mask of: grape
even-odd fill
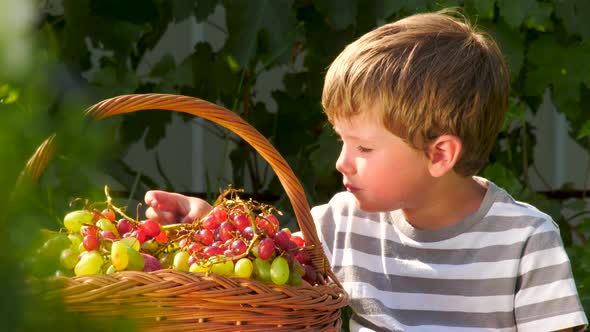
[[[269,281],[270,279],[270,274],[271,264],[269,261],[260,259],[261,258],[255,258],[253,264],[253,272],[254,274],[259,280],[264,281]]]
[[[228,213],[227,212],[222,205],[218,205],[214,207],[211,213],[214,216],[218,223],[221,223],[227,220]]]
[[[152,220],[145,220],[141,222],[141,227],[148,238],[152,238],[158,235],[161,231],[160,226],[156,221]]]
[[[74,251],[79,252],[79,247],[83,240],[82,236],[78,234],[75,234],[71,233],[67,236],[71,243],[70,248],[72,248]]]
[[[248,278],[252,275],[253,269],[253,264],[251,260],[247,258],[240,258],[235,264],[234,270],[234,274],[238,277],[244,278]]]
[[[262,239],[258,247],[258,253],[260,258],[264,260],[270,259],[274,251],[274,248],[275,244],[273,240],[269,238]]]
[[[141,245],[141,250],[145,251],[152,252],[156,251],[159,247],[159,244],[153,239],[152,239],[143,243],[142,247]]]
[[[110,231],[118,237],[120,236],[119,232],[117,229],[116,225],[109,220],[105,218],[101,218],[96,222],[96,226],[102,230],[106,230]]]
[[[230,247],[234,255],[240,255],[244,253],[245,253],[248,248],[247,244],[242,240],[241,239],[237,239],[232,242]]]
[[[290,273],[287,282],[288,285],[294,286],[298,286],[302,284],[302,277],[300,274],[296,273]]]
[[[203,250],[203,254],[208,258],[210,257],[219,256],[224,254],[224,250],[222,248],[215,246],[208,246]]]
[[[270,272],[270,277],[272,282],[278,285],[285,284],[289,278],[289,266],[287,261],[284,257],[280,256],[274,259],[271,265]]]
[[[98,249],[99,245],[99,241],[98,240],[95,236],[91,235],[86,235],[83,240],[83,244],[86,251],[90,251]]]
[[[82,256],[79,262],[75,265],[74,271],[76,276],[87,275],[99,274],[101,268],[103,263],[103,259],[101,255],[96,251],[91,251],[86,254]]]
[[[251,228],[251,221],[247,214],[245,213],[238,213],[232,217],[232,221],[233,221],[237,229],[241,231],[242,232],[245,228],[250,226]]]
[[[93,219],[93,215],[89,212],[85,210],[78,210],[67,213],[64,219],[64,225],[68,231],[75,233],[79,232],[82,225],[91,223]]]
[[[168,236],[167,238],[166,232],[162,231],[160,231],[160,232],[155,238],[155,240],[159,243],[166,243],[168,240]]]
[[[137,271],[142,271],[144,268],[145,264],[145,260],[143,256],[137,251],[133,248],[127,247],[128,259],[128,264],[126,270]]]
[[[225,261],[217,262],[213,263],[210,270],[211,273],[227,276],[231,276],[233,274],[234,270],[234,264],[232,260],[223,260]]]
[[[303,247],[305,245],[305,241],[301,237],[296,235],[292,235],[291,238],[292,241],[297,244],[298,247]]]
[[[102,216],[103,216],[112,222],[116,221],[115,220],[115,212],[113,210],[109,209],[104,209],[102,212]]]
[[[279,248],[284,251],[285,251],[289,248],[289,244],[290,238],[287,232],[286,232],[282,230],[275,235],[274,240],[274,241],[278,248]]]
[[[303,277],[303,279],[310,283],[312,285],[316,283],[317,277],[317,273],[315,268],[314,268],[310,265],[303,265],[304,269],[305,269],[305,273]]]
[[[251,226],[247,226],[247,227],[240,231],[240,232],[245,239],[249,241],[253,239],[254,232],[252,227]]]
[[[212,230],[216,229],[220,224],[213,214],[210,214],[204,218],[202,222],[202,224],[203,228],[207,229]]]
[[[117,222],[116,227],[120,235],[123,235],[130,232],[133,228],[129,221],[127,219],[123,218]]]
[[[136,238],[132,236],[122,238],[120,241],[118,241],[123,243],[129,247],[133,248],[135,251],[139,251],[140,249],[140,243],[137,238]],[[129,234],[131,233],[126,233]]]
[[[60,258],[60,262],[64,268],[70,270],[74,268],[78,262],[78,253],[70,248],[65,248],[61,253]]]
[[[96,237],[98,234],[96,226],[87,224],[83,224],[80,229],[80,234],[81,232],[82,236],[92,235],[92,236]]]
[[[116,271],[115,267],[111,264],[112,265],[109,265],[105,273],[107,275],[111,274],[116,272]]]
[[[111,262],[114,267],[117,271],[121,271],[126,269],[129,263],[128,248],[129,248],[123,241],[117,241],[112,244],[111,251]]]
[[[38,251],[39,255],[50,258],[55,258],[59,256],[63,250],[70,247],[72,243],[66,235],[59,234],[49,239],[48,239]]]
[[[181,271],[189,271],[188,261],[189,257],[189,256],[188,252],[184,251],[178,251],[174,257],[173,268],[173,269]]]
[[[162,269],[162,265],[158,259],[157,259],[153,256],[145,253],[141,253],[144,259],[145,264],[143,270],[145,272],[149,272],[158,270]]]
[[[199,241],[206,246],[210,246],[214,241],[214,233],[207,229],[203,229],[198,232],[196,236],[198,241]]]
[[[220,224],[219,229],[219,234],[220,240],[225,242],[226,241],[232,239],[236,230],[236,227],[228,221],[225,221]]]
[[[203,249],[203,245],[199,243],[195,242],[193,242],[188,246],[188,250],[190,254],[199,252]]]
[[[304,250],[299,250],[295,255],[295,259],[301,264],[307,264],[311,263],[311,260],[308,252]]]
[[[196,273],[208,273],[210,269],[204,264],[200,264],[197,262],[196,262],[191,265],[190,264],[189,272]]]
[[[104,239],[107,239],[113,241],[119,240],[119,239],[112,231],[108,230],[104,230],[100,232],[100,237]]]

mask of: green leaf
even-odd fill
[[[318,0],[314,2],[318,11],[328,17],[329,23],[335,30],[341,30],[353,24],[354,24],[357,13],[357,0]]]
[[[523,187],[513,173],[500,163],[493,163],[487,165],[482,172],[482,176],[488,179],[499,186],[503,188],[508,192],[513,195],[514,195],[522,191]]]
[[[269,49],[275,54],[282,55],[279,62],[284,63],[288,60],[290,50],[295,40],[296,34],[296,20],[292,8],[292,0],[263,0],[235,1],[225,0],[224,4],[226,9],[226,17],[228,32],[228,37],[225,46],[228,51],[242,67],[247,67],[257,56],[257,48],[260,42],[259,33],[264,32]]]
[[[531,13],[536,16],[536,21],[546,21],[542,18],[544,14],[548,17],[548,15],[546,6],[542,6],[535,0],[521,0],[517,1],[511,0],[498,0],[499,13],[509,25],[514,28],[520,27],[526,17],[533,17]]]
[[[551,19],[551,14],[553,10],[553,6],[549,3],[543,3],[536,3],[536,5],[531,7],[528,12],[528,16],[525,22],[525,26],[543,32],[550,30],[553,30],[553,23]]]
[[[512,29],[506,24],[500,21],[490,29],[490,32],[498,44],[509,66],[511,78],[512,81],[517,80],[524,61],[525,54],[524,37],[522,33],[517,29]]]
[[[317,144],[318,144],[317,148],[310,155],[310,160],[316,173],[320,177],[330,176],[335,167],[335,164],[340,152],[340,144],[331,126],[325,125],[319,138]]]
[[[9,104],[13,103],[17,101],[19,97],[19,92],[16,88],[12,88],[10,85],[6,84],[2,84],[1,86],[0,84],[0,104]]]
[[[555,0],[555,13],[561,20],[566,29],[571,33],[578,34],[587,42],[590,38],[590,24],[588,24],[588,19],[590,16],[590,1],[584,0]]]
[[[477,15],[484,18],[489,19],[494,19],[494,10],[495,0],[466,0],[465,5],[466,9],[473,12]]]
[[[163,77],[170,72],[176,68],[176,65],[174,57],[171,54],[167,53],[153,66],[151,70],[149,75],[152,77]]]
[[[531,43],[529,49],[527,58],[532,65],[530,70],[526,73],[525,84],[525,91],[527,95],[542,95],[546,87],[552,87],[553,97],[558,108],[573,104],[578,104],[580,101],[580,84],[583,83],[590,87],[590,63],[588,60],[588,54],[590,54],[590,46],[581,44],[564,46],[558,43],[555,36],[544,35]]]
[[[578,131],[577,137],[575,138],[579,140],[585,137],[586,137],[590,136],[590,120],[586,120],[582,126]]]

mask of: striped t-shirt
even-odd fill
[[[442,229],[426,231],[413,228],[404,218],[400,211],[369,213],[357,209],[353,195],[346,192],[336,194],[328,204],[315,207],[312,211],[325,252],[336,275],[350,296],[353,313],[350,325],[352,331],[549,331],[588,324],[579,300],[569,260],[563,247],[558,228],[551,218],[530,205],[516,201],[506,192],[489,181],[476,178],[487,183],[488,189],[479,210],[459,223]]]

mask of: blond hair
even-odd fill
[[[326,75],[322,98],[322,105],[331,123],[337,118],[349,119],[367,107],[378,105],[383,111],[382,122],[389,131],[405,140],[410,146],[426,152],[431,142],[442,134],[453,134],[461,139],[463,148],[454,169],[456,173],[466,176],[476,174],[485,164],[504,121],[510,84],[508,68],[496,43],[484,33],[479,32],[455,11],[446,10],[441,12],[417,14],[395,22],[378,27],[347,46],[331,64]]]

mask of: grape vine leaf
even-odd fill
[[[318,0],[314,2],[318,11],[326,16],[327,16],[330,25],[336,30],[341,30],[353,24],[354,24],[357,13],[357,0]]]
[[[544,35],[532,42],[529,48],[527,58],[532,66],[525,75],[525,93],[531,96],[542,95],[546,87],[551,87],[553,92],[553,98],[556,105],[561,112],[566,112],[566,106],[580,103],[580,84],[583,83],[590,88],[590,64],[587,60],[590,53],[590,46],[582,44],[568,45],[562,45],[556,40],[555,36]]]
[[[270,58],[278,57],[278,63],[287,63],[289,56],[289,52],[296,36],[296,20],[292,8],[292,0],[265,0],[233,1],[225,0],[224,4],[226,11],[226,16],[228,35],[225,46],[228,51],[242,67],[247,67],[256,57],[260,33],[264,32],[267,38],[268,48],[273,53]]]
[[[579,140],[586,137],[590,136],[590,120],[586,120],[581,127],[578,132],[576,138]]]
[[[546,24],[550,20],[550,16],[552,9],[550,4],[539,3],[535,0],[523,0],[519,1],[509,0],[498,0],[499,13],[510,27],[515,28],[520,27],[526,18],[531,18],[535,22],[539,22],[536,24]]]
[[[562,21],[565,27],[570,33],[574,33],[580,35],[586,42],[590,37],[590,24],[588,24],[588,17],[590,17],[590,1],[584,0],[555,0],[555,13]]]
[[[195,7],[195,2],[192,0],[172,0],[172,11],[174,18],[174,22],[179,22],[185,20],[193,14]]]
[[[524,35],[518,30],[512,29],[505,23],[500,21],[488,30],[489,31],[498,44],[504,57],[509,66],[511,78],[512,81],[517,80],[525,58]]]
[[[465,8],[468,10],[473,12],[480,17],[488,19],[494,19],[494,12],[495,0],[465,0]]]

